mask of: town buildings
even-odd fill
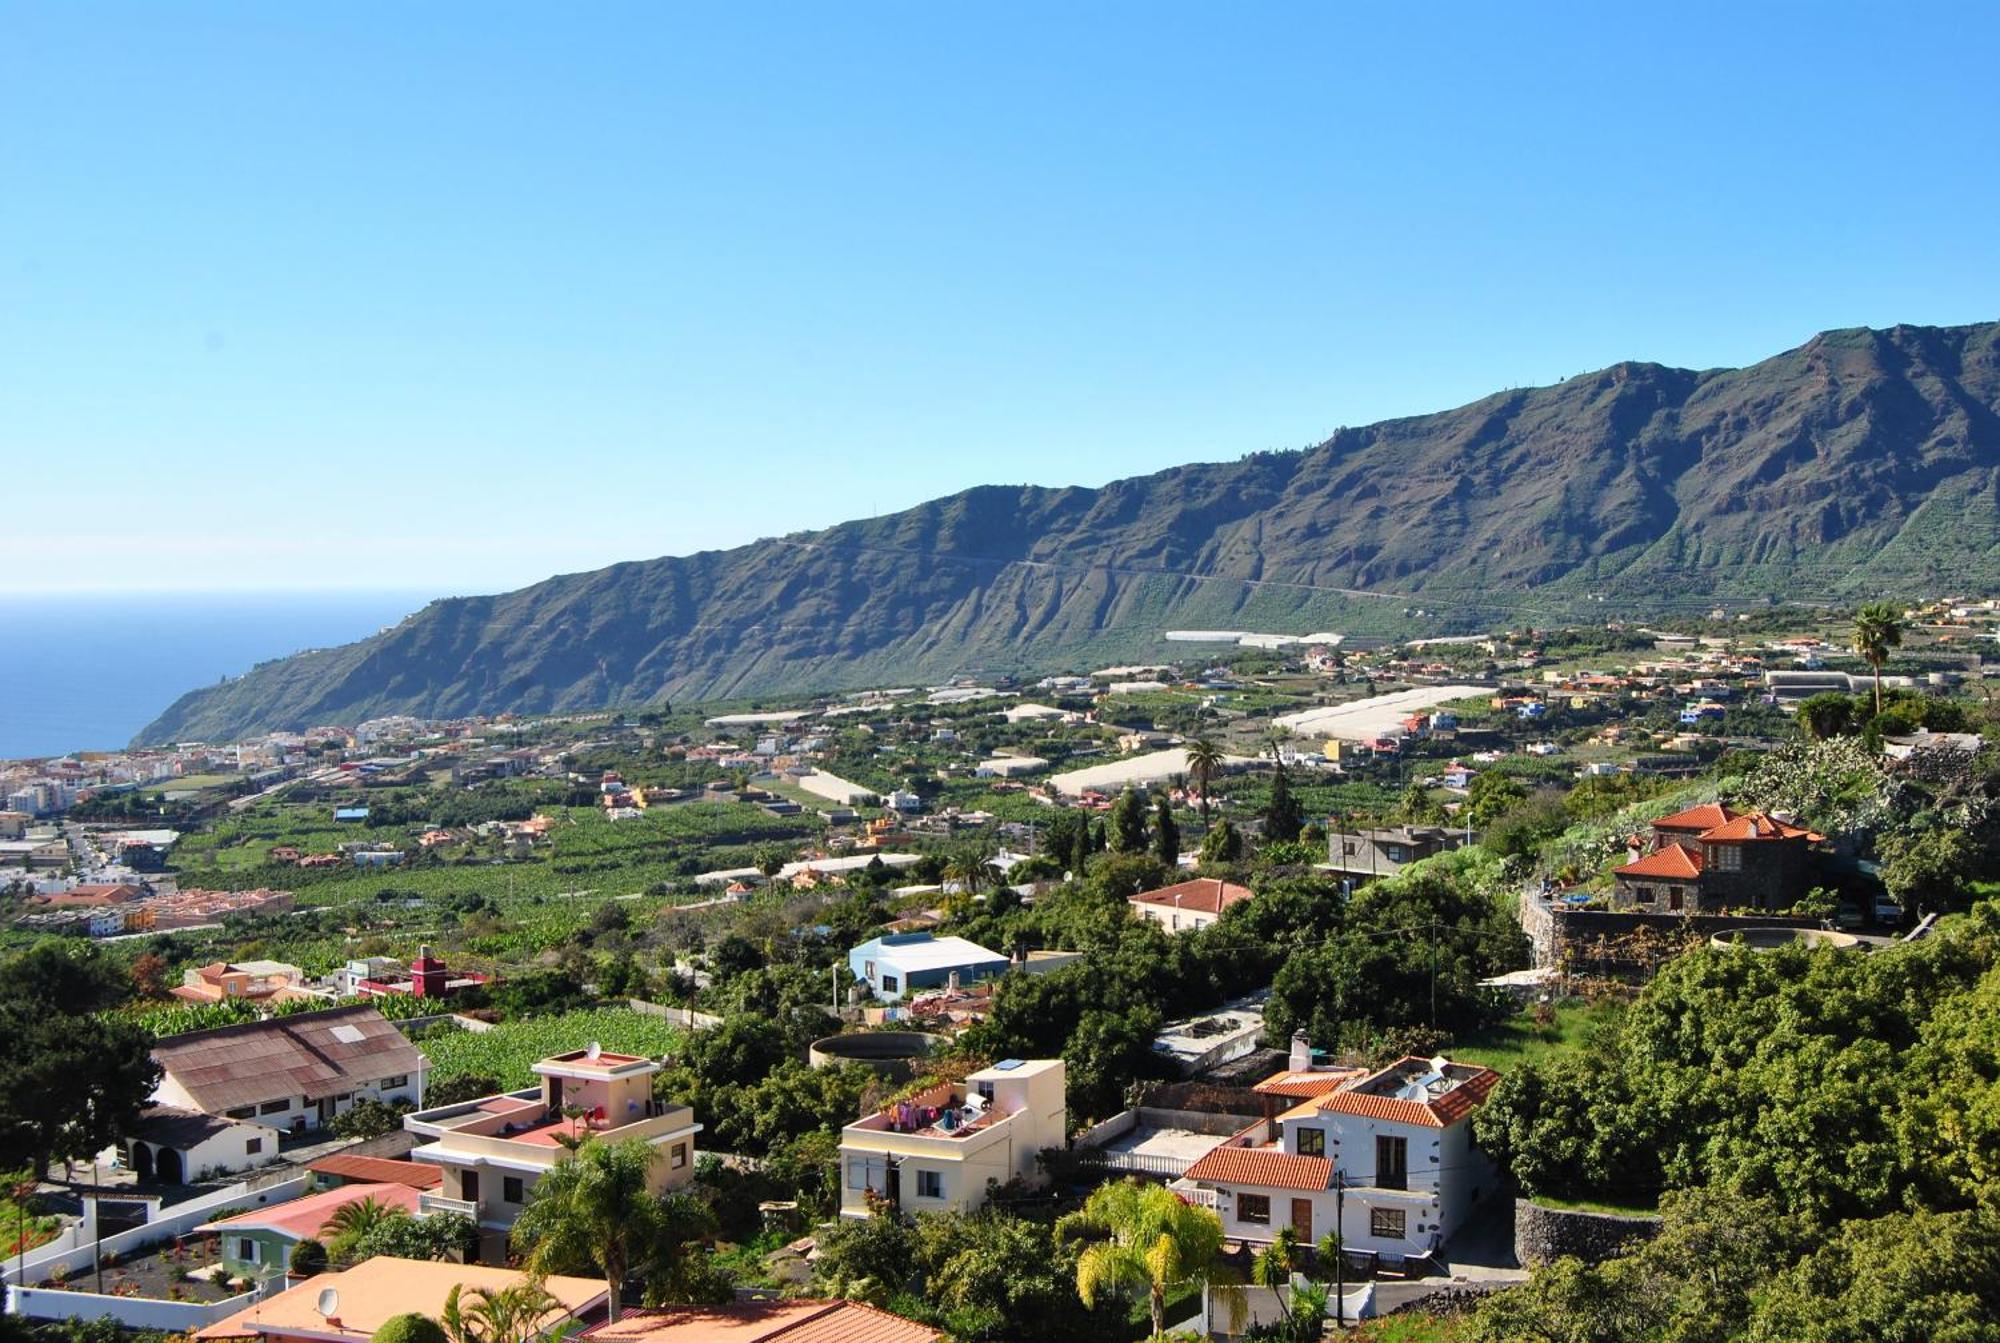
[[[1335,823],[1328,837],[1329,855],[1325,870],[1359,879],[1391,876],[1420,859],[1463,847],[1468,841],[1467,831],[1436,826],[1405,826],[1346,829]]]
[[[689,1107],[658,1102],[652,1095],[652,1080],[662,1066],[649,1058],[605,1051],[595,1046],[543,1059],[532,1067],[540,1086],[405,1115],[404,1128],[428,1140],[410,1152],[411,1160],[438,1166],[444,1174],[439,1190],[422,1194],[422,1211],[459,1211],[480,1227],[482,1258],[503,1259],[507,1234],[539,1179],[569,1152],[564,1142],[592,1136],[608,1142],[642,1141],[660,1152],[649,1173],[656,1194],[686,1185],[694,1176],[695,1136],[701,1128]]]
[[[1035,1157],[1045,1148],[1067,1145],[1066,1076],[1061,1059],[1006,1060],[968,1075],[963,1083],[942,1083],[845,1126],[841,1136],[842,1217],[867,1217],[877,1202],[903,1212],[974,1211],[985,1203],[988,1184],[1040,1179]]]
[[[1653,821],[1650,836],[1635,836],[1630,844],[1629,861],[1613,870],[1615,908],[1648,912],[1717,913],[1733,910],[1784,912],[1809,893],[1812,882],[1812,848],[1825,838],[1782,817],[1757,812],[1739,813],[1719,803],[1707,803]]]
[[[885,1000],[899,999],[918,990],[963,986],[1004,974],[1009,967],[1008,958],[960,937],[938,937],[928,932],[883,935],[854,947],[848,955],[852,980],[866,983],[874,997]]]

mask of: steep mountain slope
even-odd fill
[[[375,638],[264,664],[243,677],[185,695],[142,734],[141,741],[211,738],[396,712],[552,711],[693,695],[705,698],[940,677],[972,667],[1023,669],[1157,651],[1160,630],[1176,626],[1451,630],[1504,620],[1657,613],[1725,600],[1857,597],[2000,586],[2000,323],[1966,327],[1834,331],[1750,368],[1700,372],[1628,363],[1549,387],[1508,391],[1451,411],[1340,431],[1314,449],[1176,468],[1094,489],[978,488],[882,518],[716,552],[622,564],[500,595],[439,601]]]

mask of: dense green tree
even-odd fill
[[[1215,823],[1204,835],[1200,853],[1201,862],[1205,865],[1218,865],[1239,862],[1243,855],[1242,837],[1227,818]]]
[[[1272,784],[1269,797],[1263,813],[1263,835],[1265,840],[1287,843],[1296,841],[1304,825],[1303,807],[1291,791],[1289,773],[1280,761],[1274,764]]]
[[[1112,852],[1120,854],[1135,854],[1143,852],[1147,847],[1147,819],[1145,798],[1136,790],[1128,787],[1112,805],[1109,816],[1109,841]]]
[[[132,1131],[161,1074],[151,1057],[151,1036],[138,1024],[110,1016],[75,1015],[60,1001],[30,997],[0,1001],[0,1035],[8,1044],[0,1052],[0,1169],[45,1170],[51,1161],[89,1158]]]
[[[1870,1343],[1891,1339],[1924,1340],[1928,1343],[1987,1343],[2000,1337],[2000,1219],[1989,1209],[1942,1214],[1921,1211],[1847,1223],[1823,1247],[1782,1272],[1757,1293],[1745,1338],[1750,1343]]]
[[[1080,1213],[1065,1219],[1065,1231],[1086,1241],[1077,1258],[1076,1288],[1086,1307],[1094,1306],[1101,1296],[1140,1295],[1148,1302],[1152,1338],[1164,1339],[1167,1296],[1182,1286],[1204,1284],[1217,1267],[1223,1237],[1222,1224],[1214,1212],[1185,1203],[1176,1193],[1160,1185],[1128,1180],[1103,1185],[1093,1192]]]
[[[1163,866],[1172,870],[1177,864],[1180,852],[1180,832],[1174,817],[1170,798],[1164,792],[1157,797],[1154,824],[1154,852]]]
[[[1855,704],[1850,696],[1837,692],[1827,692],[1809,697],[1800,703],[1796,711],[1796,719],[1800,729],[1809,738],[1820,740],[1848,734],[1855,728]]]

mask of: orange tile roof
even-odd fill
[[[1198,878],[1169,886],[1139,893],[1129,897],[1129,902],[1204,913],[1219,914],[1224,908],[1254,898],[1254,893],[1250,888],[1215,878]]]
[[[1699,877],[1702,869],[1700,855],[1678,844],[1670,844],[1636,861],[1614,869],[1613,877],[1692,880]]]
[[[193,1333],[196,1339],[271,1338],[333,1340],[337,1343],[364,1343],[390,1317],[411,1311],[437,1317],[452,1287],[493,1291],[527,1280],[527,1275],[514,1269],[377,1256],[345,1270],[321,1274]],[[603,1303],[607,1290],[602,1280],[552,1275],[541,1282],[570,1316],[584,1313]],[[317,1313],[321,1294],[330,1287],[337,1291],[336,1314],[330,1319]],[[552,1316],[551,1329],[561,1328],[560,1320]]]
[[[1251,1089],[1257,1093],[1299,1099],[1321,1096],[1364,1074],[1366,1070],[1355,1068],[1340,1068],[1327,1070],[1287,1071],[1276,1074],[1255,1084]]]
[[[1242,1184],[1307,1191],[1323,1190],[1330,1187],[1333,1165],[1329,1158],[1287,1154],[1279,1149],[1224,1145],[1216,1148],[1190,1166],[1185,1174],[1187,1179],[1219,1183]]]
[[[1354,1114],[1362,1117],[1428,1127],[1443,1128],[1467,1116],[1483,1102],[1501,1078],[1493,1069],[1481,1068],[1453,1088],[1428,1101],[1408,1100],[1393,1096],[1383,1096],[1357,1087],[1331,1093],[1315,1103],[1319,1111]],[[1409,1056],[1377,1072],[1377,1077],[1413,1063],[1428,1064],[1427,1060]]]
[[[944,1336],[934,1328],[858,1302],[798,1298],[786,1300],[628,1311],[617,1321],[596,1325],[581,1335],[604,1343],[936,1343]]]
[[[1818,842],[1824,837],[1808,829],[1780,821],[1764,813],[1753,813],[1736,817],[1701,834],[1699,838],[1704,842],[1731,842],[1805,839],[1809,842]]]
[[[1738,814],[1720,803],[1704,803],[1656,820],[1652,823],[1654,829],[1704,831],[1734,819]]]

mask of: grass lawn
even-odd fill
[[[1365,1322],[1351,1332],[1348,1337],[1368,1343],[1450,1343],[1465,1336],[1466,1328],[1463,1320],[1413,1312]]]
[[[1548,1057],[1580,1048],[1597,1026],[1614,1024],[1623,1013],[1624,1003],[1608,999],[1591,1002],[1573,998],[1556,1005],[1554,1020],[1546,1026],[1537,1024],[1530,1012],[1523,1012],[1504,1022],[1454,1042],[1449,1053],[1456,1060],[1486,1065],[1504,1073],[1525,1063],[1545,1061]]]
[[[1547,1197],[1537,1197],[1532,1201],[1541,1206],[1566,1211],[1600,1213],[1622,1216],[1655,1216],[1659,1210],[1657,1199],[1620,1202],[1586,1199],[1563,1199]]]

